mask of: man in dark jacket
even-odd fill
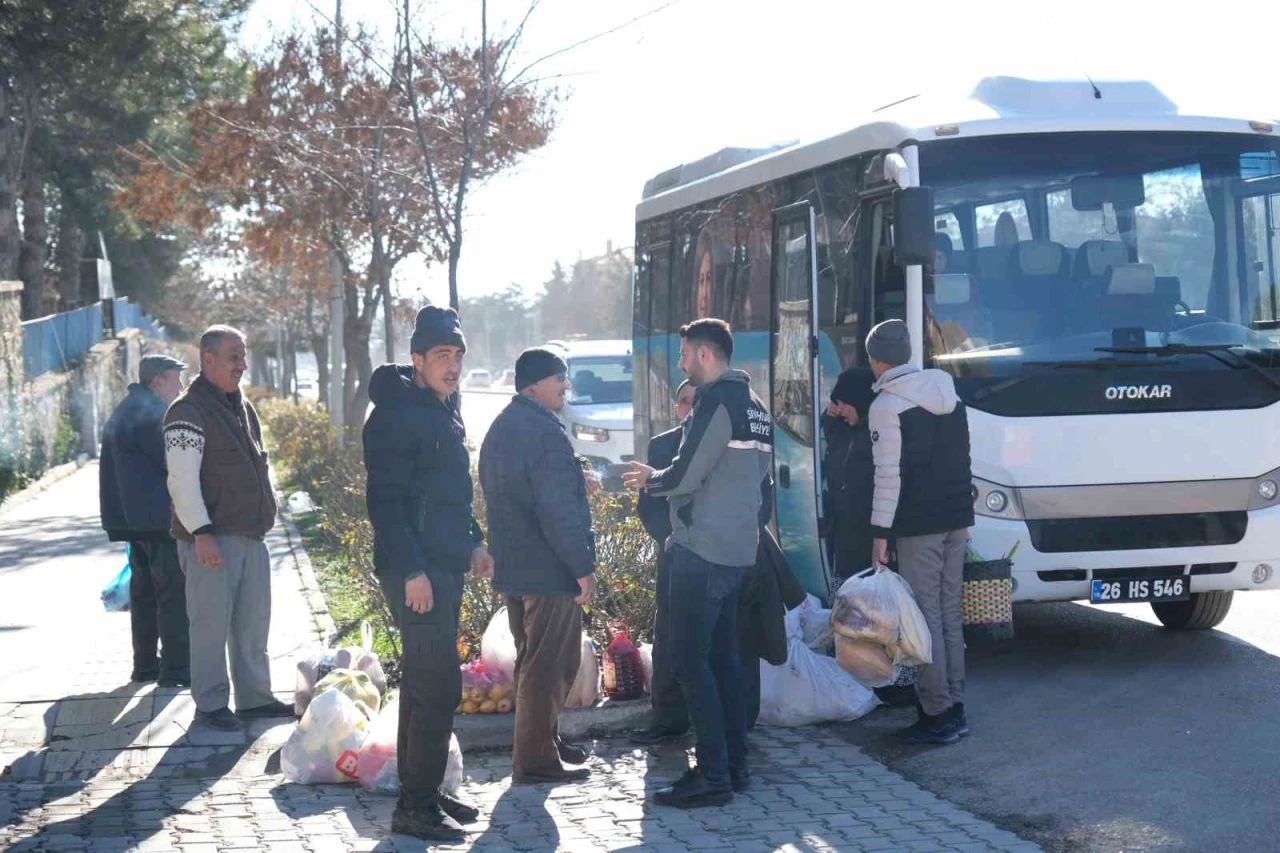
[[[104,425],[99,462],[101,518],[110,541],[128,541],[131,568],[130,611],[134,660],[131,681],[140,682],[158,681],[162,687],[184,687],[190,684],[188,626],[184,578],[179,562],[176,544],[170,533],[172,507],[166,485],[167,472],[161,424],[167,408],[182,391],[183,362],[164,355],[152,354],[141,358],[138,382],[129,386],[127,395]]]
[[[652,655],[653,669],[650,684],[652,712],[649,727],[632,733],[631,741],[639,745],[649,745],[685,736],[689,725],[687,707],[675,678],[668,646],[666,604],[669,577],[665,564],[665,545],[672,532],[667,498],[641,491],[637,499],[637,511],[646,530],[658,545],[658,559],[656,569],[656,606]],[[656,470],[662,470],[671,464],[676,455],[683,432],[683,423],[692,410],[696,388],[687,378],[678,387],[673,407],[679,426],[651,438],[647,448],[647,464]]]
[[[853,367],[840,374],[832,393],[830,403],[820,421],[826,440],[826,455],[823,468],[826,480],[826,517],[832,542],[833,570],[833,592],[849,577],[868,567],[872,543],[870,520],[874,473],[871,434],[868,424],[875,377],[870,369]]]
[[[670,634],[677,672],[697,735],[696,765],[671,786],[654,793],[655,803],[684,808],[724,804],[750,784],[746,758],[746,715],[736,627],[742,570],[757,562],[761,484],[772,464],[773,424],[767,409],[751,390],[749,375],[731,367],[733,336],[725,321],[707,318],[682,327],[680,367],[698,387],[676,460],[661,472],[635,461],[623,481],[630,487],[668,497],[673,530],[668,553]]]
[[[582,640],[582,606],[590,602],[595,590],[594,540],[584,472],[556,414],[563,406],[569,385],[566,363],[552,351],[534,348],[522,352],[515,365],[516,395],[491,426],[481,448],[479,466],[495,560],[494,586],[505,595],[510,628],[516,643],[515,730],[512,764],[515,783],[563,782],[587,779],[589,770],[563,766],[586,762],[586,752],[559,741],[558,720],[579,669]]]
[[[391,831],[437,842],[459,842],[467,836],[460,824],[476,821],[479,812],[442,791],[454,713],[462,691],[457,642],[464,578],[469,567],[479,577],[491,576],[493,563],[472,510],[473,489],[464,426],[457,408],[457,391],[466,345],[456,312],[428,305],[419,312],[410,344],[412,365],[383,364],[372,375],[369,394],[374,407],[362,431],[367,475],[367,507],[375,538],[374,566],[386,600],[395,613],[404,652],[397,749],[400,789]]]
[[[276,501],[256,410],[238,389],[247,365],[244,333],[227,326],[212,326],[200,337],[201,373],[169,407],[164,422],[168,490],[174,507],[171,529],[178,542],[179,560],[185,577],[191,652],[191,684],[198,722],[213,729],[238,730],[243,719],[294,717],[293,706],[273,697],[268,646],[271,611],[271,563],[264,539],[275,523]],[[233,685],[237,712],[233,714],[228,705]]]
[[[881,566],[888,562],[888,538],[895,539],[900,574],[910,585],[931,632],[933,662],[919,668],[917,687],[921,710],[918,722],[898,734],[907,743],[951,744],[969,733],[963,704],[965,678],[961,602],[967,529],[974,524],[969,437],[965,406],[959,401],[950,375],[935,369],[923,370],[911,364],[912,344],[905,323],[892,319],[872,328],[866,346],[877,381],[869,418],[876,471],[871,520],[874,536],[872,561]]]

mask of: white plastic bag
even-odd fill
[[[830,610],[822,608],[820,600],[810,593],[800,605],[793,609],[796,615],[800,637],[809,648],[816,649],[829,645],[831,641],[830,617]]]
[[[516,648],[514,638],[510,630],[507,608],[503,607],[494,614],[481,639],[481,660],[488,670],[502,673],[505,683],[512,683],[516,657]]]
[[[845,673],[833,659],[816,653],[807,647],[799,636],[790,636],[788,640],[788,661],[780,666],[773,666],[761,661],[761,701],[758,721],[761,725],[792,727],[830,721],[846,721],[856,719],[870,712],[878,703],[874,693]]]
[[[365,649],[350,647],[318,651],[307,658],[298,662],[295,683],[295,713],[300,716],[304,714],[313,697],[316,684],[335,669],[354,669],[365,673],[380,694],[386,692],[386,677],[377,654],[367,649],[368,637]]]
[[[587,707],[595,704],[601,694],[600,671],[599,662],[594,645],[584,630],[582,637],[581,659],[578,673],[572,686],[565,707]]]
[[[899,667],[894,664],[894,657],[886,647],[869,640],[855,640],[838,634],[835,638],[835,660],[842,670],[850,675],[861,684],[869,688],[885,687],[895,683],[900,671]]]
[[[384,706],[358,753],[357,770],[359,784],[367,789],[381,794],[396,795],[399,790],[397,743],[399,715],[399,697]],[[443,788],[449,794],[456,795],[461,783],[463,774],[463,758],[456,735],[451,735]]]
[[[314,698],[300,722],[281,751],[281,767],[286,780],[303,784],[356,782],[358,774],[358,754],[370,727],[370,721],[351,699],[339,690],[329,690]]]
[[[653,672],[653,648],[652,644],[647,643],[639,646],[638,649],[641,659],[643,674],[643,688],[646,693],[652,693],[651,685]]]
[[[358,752],[357,774],[359,783],[367,789],[382,793],[393,794],[398,792],[399,785],[397,765],[397,742],[399,711],[399,701],[397,697],[383,707]]]
[[[932,662],[931,634],[908,583],[899,575],[882,566],[851,577],[839,588],[830,616],[830,627],[837,634],[852,640],[866,640],[889,649],[897,666],[915,666]]]

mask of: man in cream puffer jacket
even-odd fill
[[[899,571],[911,586],[932,635],[933,663],[921,666],[917,684],[921,719],[899,734],[908,743],[953,743],[969,732],[963,706],[964,656],[961,604],[966,531],[973,523],[969,438],[966,409],[957,396],[951,376],[937,369],[922,370],[910,364],[911,344],[906,324],[892,319],[874,327],[867,339],[867,351],[877,379],[869,418],[876,471],[871,520],[874,537],[873,564],[886,563],[889,538],[896,540]]]

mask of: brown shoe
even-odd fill
[[[513,771],[513,784],[528,785],[548,783],[553,784],[564,784],[585,781],[590,777],[591,771],[587,768],[562,768],[558,770],[552,769],[543,769],[527,771]]]

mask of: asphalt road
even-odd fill
[[[905,748],[892,739],[893,730],[914,720],[914,710],[880,709],[863,720],[840,727],[843,734],[894,769],[938,795],[1056,851],[1280,851],[1280,814],[1273,805],[1279,790],[1280,727],[1275,724],[1280,687],[1280,627],[1275,618],[1280,593],[1237,593],[1232,611],[1218,631],[1172,632],[1159,628],[1147,605],[1096,607],[1072,604],[1018,605],[1015,617],[1016,639],[1004,645],[974,644],[969,649],[966,709],[973,735],[953,747]]]
[[[939,748],[902,747],[892,731],[913,721],[915,711],[881,708],[865,719],[836,727],[844,737],[935,794],[1055,851],[1203,851],[1217,853],[1280,851],[1280,812],[1273,805],[1280,791],[1280,592],[1238,593],[1227,620],[1215,631],[1173,632],[1160,628],[1148,605],[1027,604],[1016,607],[1016,638],[1004,645],[975,644],[969,648],[967,712],[974,734],[957,745]],[[508,393],[466,392],[462,408],[470,439],[478,449],[490,424],[510,399]]]

